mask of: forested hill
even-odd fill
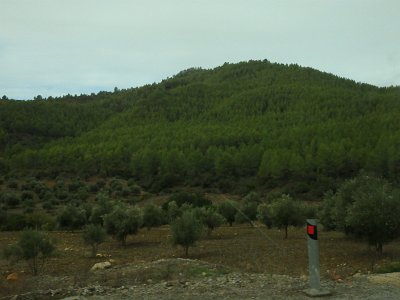
[[[68,96],[58,99],[38,99],[31,101],[0,100],[0,142],[1,152],[0,169],[16,174],[38,173],[54,176],[60,173],[86,175],[134,177],[143,187],[156,191],[175,186],[215,187],[221,190],[242,193],[252,189],[272,189],[278,187],[285,192],[318,196],[330,188],[335,188],[342,180],[353,176],[363,169],[394,180],[400,176],[400,87],[379,88],[296,65],[283,65],[261,60],[226,65],[211,70],[189,69],[159,83],[128,90],[116,90],[112,93],[102,92],[96,95]]]

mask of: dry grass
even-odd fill
[[[264,227],[253,228],[246,225],[238,225],[231,227],[223,227],[214,231],[211,237],[199,241],[196,247],[190,248],[189,252],[190,258],[226,266],[235,270],[280,274],[295,276],[307,275],[307,247],[304,229],[289,229],[289,239],[283,240],[283,233],[275,229],[268,230]],[[100,245],[99,252],[106,256],[102,258],[89,258],[90,249],[82,243],[80,233],[56,232],[50,234],[58,240],[56,256],[50,259],[42,273],[50,276],[67,277],[71,280],[79,280],[79,276],[85,276],[93,264],[111,258],[115,260],[115,264],[119,265],[129,263],[135,264],[154,261],[164,258],[183,257],[183,249],[172,247],[169,241],[169,230],[168,226],[149,230],[143,229],[136,235],[129,237],[125,248],[109,237],[105,243]],[[363,243],[356,242],[337,232],[320,232],[320,249],[321,273],[323,277],[338,278],[338,276],[344,278],[353,274],[360,270],[365,273],[389,261],[400,259],[400,242],[396,241],[384,247],[384,255],[379,257]],[[5,292],[11,288],[10,283],[6,283],[5,276],[11,272],[19,272],[21,276],[20,283],[24,282],[23,278],[32,276],[22,272],[27,269],[23,262],[13,266],[9,265],[7,261],[0,259],[0,266],[2,277],[0,284],[0,290]],[[0,232],[0,249],[18,240],[18,233],[10,232]],[[30,286],[23,286],[23,290],[29,290]],[[18,289],[18,284],[14,284],[13,289]]]

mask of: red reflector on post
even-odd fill
[[[307,234],[312,235],[316,234],[315,233],[315,226],[311,225],[308,225],[307,228]]]
[[[307,234],[311,239],[316,240],[317,240],[317,225],[314,225],[307,223]]]

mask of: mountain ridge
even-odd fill
[[[400,111],[400,87],[381,88],[356,82],[310,68],[270,63],[266,60],[228,64],[209,70],[194,68],[183,71],[158,83],[136,88],[56,100],[37,100],[5,106],[16,101],[4,101],[0,106],[0,116],[9,115],[0,122],[0,146],[2,150],[3,169],[19,172],[75,173],[93,175],[133,177],[144,186],[157,191],[178,185],[212,186],[224,190],[243,184],[243,189],[278,186],[283,183],[296,182],[298,193],[312,191],[318,194],[328,188],[335,188],[342,179],[352,176],[363,169],[394,180],[398,174],[400,127],[397,123]],[[24,143],[20,137],[28,132],[33,137]],[[22,121],[20,125],[11,123],[10,116]],[[315,192],[315,185],[322,180],[323,188]],[[40,121],[44,116],[50,117],[48,123]],[[29,107],[21,110],[13,106]]]

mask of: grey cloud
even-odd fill
[[[105,90],[109,90],[116,86],[124,88],[158,81],[191,66],[210,67],[220,65],[227,61],[234,62],[251,59],[265,59],[286,63],[297,63],[330,72],[359,81],[380,85],[400,85],[396,74],[400,67],[399,55],[400,49],[400,19],[397,15],[400,10],[400,2],[393,0],[376,1],[372,0],[335,1],[305,0],[253,0],[249,1],[235,0],[196,0],[192,1],[176,0],[164,1],[160,0],[124,1],[88,0],[84,1],[70,0],[46,0],[24,1],[2,0],[0,12],[0,93],[17,98],[31,98],[39,93],[45,96]]]

